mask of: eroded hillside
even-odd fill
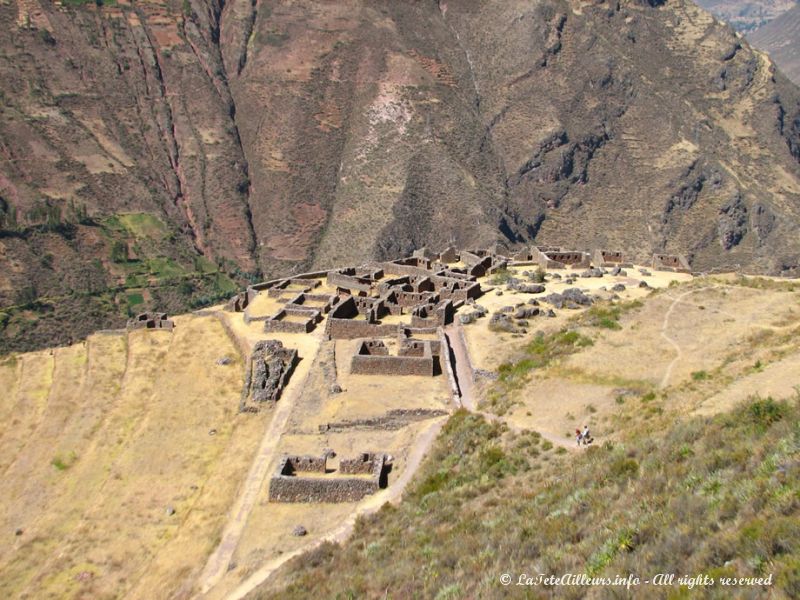
[[[14,308],[0,322],[17,321],[5,334],[11,348],[57,305],[46,300],[55,296],[100,324],[120,324],[141,294],[144,306],[164,308],[165,301],[148,293],[159,269],[138,269],[151,280],[128,282],[122,267],[166,256],[190,279],[204,272],[191,261],[199,256],[242,284],[245,276],[399,255],[426,244],[441,247],[452,241],[463,247],[537,240],[579,247],[612,246],[643,260],[653,251],[686,252],[699,270],[732,265],[777,273],[795,271],[800,253],[796,233],[800,215],[798,93],[765,58],[691,2],[593,4],[576,1],[320,2],[178,1],[99,3],[16,0],[0,4],[0,77],[2,88],[0,188],[0,302]],[[169,247],[144,249],[109,232],[105,220],[118,213],[151,215],[163,223]],[[171,306],[192,306],[223,293],[226,285],[204,281],[174,300]],[[132,248],[124,261],[113,260],[115,242]]]

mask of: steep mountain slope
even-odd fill
[[[0,151],[0,306],[23,305],[38,297],[83,298],[127,283],[111,256],[115,239],[104,225],[116,213],[150,214],[163,223],[170,247],[134,251],[133,263],[166,255],[191,276],[193,256],[210,260],[234,278],[399,254],[422,245],[481,245],[535,240],[587,247],[608,244],[642,259],[655,250],[686,252],[698,269],[736,266],[773,272],[796,271],[800,262],[800,110],[797,90],[725,26],[687,0],[593,4],[576,1],[316,2],[173,0],[99,6],[78,1],[63,7],[38,0],[14,0],[0,4]],[[125,304],[116,295],[92,318],[99,324],[118,323]],[[72,272],[88,269],[96,285],[76,285]],[[33,280],[32,292],[16,297]]]
[[[772,21],[791,9],[796,5],[796,0],[698,0],[697,4],[732,26],[738,31],[745,32],[751,32]]]
[[[749,40],[754,46],[767,52],[783,72],[795,83],[800,83],[800,6],[796,6],[791,10],[785,13],[773,21],[757,30],[749,36]]]

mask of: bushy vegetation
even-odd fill
[[[621,443],[601,443],[583,452],[563,455],[545,451],[536,434],[515,435],[463,411],[452,417],[404,501],[398,507],[386,506],[375,515],[359,520],[352,539],[341,547],[330,543],[288,564],[275,582],[287,587],[252,593],[251,598],[345,598],[526,597],[584,597],[588,588],[539,587],[534,590],[502,586],[497,578],[503,573],[584,573],[600,576],[634,573],[644,576],[660,573],[703,574],[716,578],[773,575],[774,597],[798,597],[800,590],[800,415],[797,398],[786,402],[754,398],[731,412],[714,417],[676,421],[672,415],[657,419],[645,429],[628,433]],[[764,588],[715,588],[703,590],[703,597],[728,598],[745,593],[764,596]],[[637,597],[688,597],[688,589],[643,587]]]
[[[540,332],[523,348],[521,357],[514,362],[504,363],[498,367],[499,376],[495,386],[489,392],[487,396],[488,404],[492,411],[503,415],[514,403],[512,392],[524,384],[533,370],[546,367],[559,358],[569,355],[594,344],[590,338],[574,330],[565,329],[558,332],[547,335]]]
[[[488,282],[492,285],[502,285],[508,282],[514,273],[504,268],[500,269],[493,273]]]
[[[586,326],[595,327],[612,330],[620,330],[622,327],[619,320],[625,313],[643,306],[642,302],[638,300],[624,302],[595,304],[582,314],[575,318],[576,322]]]

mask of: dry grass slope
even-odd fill
[[[4,597],[110,597],[153,598],[187,591],[215,542],[238,484],[246,470],[263,425],[263,418],[242,419],[236,412],[243,368],[235,348],[216,319],[209,317],[181,317],[174,333],[144,331],[93,335],[83,344],[6,359],[0,366],[0,382],[10,393],[2,395],[3,426],[0,430],[2,462],[0,521],[5,532],[22,531],[0,550],[0,592]],[[235,360],[223,367],[214,363],[223,355]]]

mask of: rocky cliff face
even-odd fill
[[[748,38],[754,46],[768,53],[782,71],[796,84],[800,84],[800,7],[796,4],[794,8],[782,14],[774,20],[752,33]]]
[[[231,272],[267,274],[400,254],[422,245],[554,242],[577,247],[610,246],[642,259],[654,251],[685,251],[699,270],[735,265],[774,273],[795,271],[800,261],[800,112],[797,89],[729,29],[687,0],[593,3],[554,0],[282,2],[267,0],[120,2],[112,6],[75,3],[60,7],[41,0],[13,0],[0,4],[0,77],[3,107],[0,116],[0,226],[1,296],[5,303],[37,267],[42,243],[66,247],[54,254],[53,272],[65,274],[84,262],[98,268],[98,277],[113,281],[102,219],[117,213],[153,214],[167,226],[175,256],[201,255]],[[78,231],[66,244],[46,221],[55,213]],[[38,283],[47,292],[69,293],[62,276]]]

